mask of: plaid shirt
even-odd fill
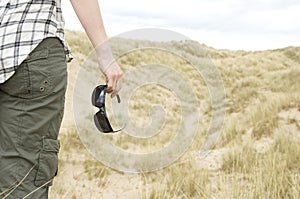
[[[26,58],[35,47],[44,39],[48,37],[58,37],[64,44],[68,62],[72,59],[72,55],[68,46],[64,39],[64,21],[61,8],[61,0],[0,0],[0,40],[1,44],[0,49],[0,83],[4,82],[12,76],[18,67]]]

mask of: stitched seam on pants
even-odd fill
[[[20,149],[21,147],[22,149],[22,129],[23,129],[22,125],[24,121],[23,117],[20,117],[18,123],[17,122],[18,128],[18,138],[16,146]],[[18,162],[17,171],[15,171],[16,175],[16,176],[18,180],[22,178],[22,176],[19,171],[23,170],[22,169],[21,160],[21,158],[18,158]],[[22,105],[21,106],[23,111],[25,108],[25,101],[26,100],[22,99],[22,103],[21,103]],[[18,155],[21,156],[21,155],[18,150]],[[19,100],[21,100],[20,98]]]
[[[25,85],[27,90],[27,94],[31,94],[31,78],[28,65],[27,63],[24,63],[23,69],[24,73],[24,77]]]

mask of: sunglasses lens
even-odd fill
[[[96,125],[96,126],[100,131],[105,133],[112,132],[113,130],[109,122],[107,117],[102,113],[100,111],[98,112],[94,115],[94,121]]]
[[[105,85],[99,85],[101,86],[97,86],[94,90],[92,94],[92,103],[94,106],[99,108],[105,106],[105,98],[106,90],[107,86]]]

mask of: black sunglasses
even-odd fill
[[[94,122],[98,130],[104,133],[115,133],[120,131],[124,129],[126,125],[124,122],[123,127],[117,130],[113,130],[107,117],[105,106],[105,98],[107,89],[107,85],[98,85],[94,90],[92,94],[92,103],[95,107],[99,108],[99,110],[94,116]],[[120,99],[119,95],[115,96],[117,97],[118,103],[120,103]]]

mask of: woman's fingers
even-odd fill
[[[111,93],[113,98],[114,97],[118,94],[118,93],[121,88],[121,84],[123,72],[122,71],[118,65],[117,62],[115,62],[109,66],[104,72],[106,78],[107,86],[107,93]]]

